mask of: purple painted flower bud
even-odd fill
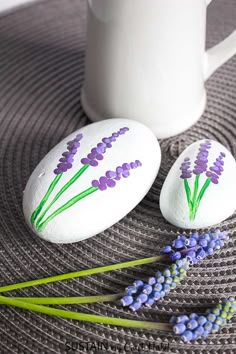
[[[182,172],[181,176],[180,177],[180,178],[185,179],[191,178],[192,176],[192,172],[190,168],[191,164],[190,160],[187,156],[187,158],[185,158],[183,163],[181,165],[180,169]]]
[[[199,148],[199,152],[196,159],[195,164],[195,166],[193,172],[194,174],[199,175],[204,172],[206,172],[207,168],[208,157],[209,151],[208,151],[211,147],[211,142],[207,140],[206,139],[205,143],[201,143]]]
[[[75,139],[67,143],[67,151],[63,152],[62,155],[63,157],[59,159],[59,162],[56,169],[54,170],[54,174],[59,175],[59,174],[67,172],[68,170],[72,168],[72,164],[74,161],[74,157],[77,152],[77,151],[80,146],[80,142],[79,142],[83,137],[83,135],[81,134],[77,134],[79,135],[76,135]]]
[[[107,187],[110,188],[114,188],[116,185],[116,181],[120,180],[121,178],[121,176],[125,178],[129,177],[130,175],[130,173],[128,169],[124,170],[123,167],[119,166],[116,169],[116,171],[110,171],[110,170],[105,173],[105,176],[101,176],[99,179],[99,181],[95,180],[92,181],[92,186],[97,188],[103,191],[107,189]],[[89,164],[98,163],[96,160],[91,160]],[[125,165],[126,169],[128,164],[130,166],[131,164],[124,163],[123,166]],[[137,167],[141,166],[141,163],[137,166]]]
[[[98,160],[99,161],[103,160],[103,155],[105,154],[107,149],[112,147],[112,143],[116,141],[116,137],[117,138],[121,135],[125,134],[129,129],[130,128],[121,128],[118,132],[112,133],[112,136],[103,138],[102,141],[97,144],[97,147],[91,149],[91,151],[87,156],[86,158],[81,158],[81,163],[85,165],[89,165],[95,168],[98,164]],[[74,145],[71,147],[73,148],[76,146]]]
[[[225,153],[220,153],[220,154],[213,164],[206,173],[206,176],[212,180],[210,181],[214,184],[218,184],[219,182],[219,178],[224,170],[223,165],[224,167],[224,163],[223,159],[227,156],[226,155]]]

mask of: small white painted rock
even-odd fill
[[[233,214],[236,208],[236,163],[234,158],[230,152],[222,145],[216,141],[208,140],[201,140],[194,143],[184,150],[172,167],[167,176],[161,191],[160,200],[160,208],[164,218],[172,224],[179,227],[189,229],[198,229],[212,226],[221,222]]]
[[[150,189],[158,173],[161,157],[160,147],[153,133],[145,126],[137,122],[124,119],[111,119],[89,125],[78,130],[66,138],[50,151],[34,170],[28,182],[24,193],[23,204],[24,215],[28,224],[41,238],[56,243],[67,243],[79,241],[98,234],[120,220],[138,204]]]

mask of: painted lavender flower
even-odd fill
[[[98,160],[99,161],[103,160],[103,153],[104,155],[107,149],[112,147],[112,143],[116,141],[117,138],[121,135],[125,134],[129,129],[130,128],[125,127],[121,129],[117,132],[111,133],[113,134],[109,137],[102,138],[102,142],[98,143],[96,148],[92,148],[90,153],[88,154],[86,158],[81,158],[81,163],[84,165],[89,165],[95,168],[98,164]]]
[[[46,193],[41,201],[37,207],[34,211],[31,216],[31,224],[33,225],[44,207],[53,191],[60,180],[63,174],[73,167],[72,166],[72,165],[74,161],[74,157],[78,150],[80,146],[80,142],[83,137],[83,135],[81,134],[77,134],[75,138],[67,143],[67,151],[63,152],[58,164],[55,170],[53,171],[56,176],[50,185]],[[54,199],[41,217],[39,221],[40,222],[42,218],[46,213],[47,211],[58,198],[59,193]]]
[[[75,196],[66,203],[56,210],[50,215],[46,219],[46,220],[38,224],[38,231],[42,231],[47,225],[50,221],[63,212],[77,203],[81,200],[88,196],[97,191],[104,191],[108,188],[112,188],[116,186],[116,181],[119,181],[122,177],[126,178],[130,176],[130,170],[135,169],[143,165],[141,163],[138,159],[134,162],[129,163],[125,163],[121,166],[117,166],[116,171],[106,171],[105,176],[101,176],[98,180],[93,180],[90,187],[82,192]]]
[[[103,160],[103,156],[107,149],[111,148],[113,143],[122,135],[124,135],[130,129],[124,126],[116,132],[112,133],[110,137],[106,137],[102,139],[102,141],[97,144],[96,148],[91,149],[91,151],[86,158],[81,159],[82,166],[69,181],[67,181],[61,189],[57,193],[45,209],[44,206],[48,201],[50,196],[61,178],[63,174],[73,167],[74,158],[80,146],[80,142],[83,137],[81,133],[77,134],[75,138],[67,143],[67,150],[63,152],[58,164],[54,171],[53,171],[56,176],[50,185],[45,195],[31,216],[31,224],[36,223],[36,229],[39,229],[42,223],[45,216],[54,204],[69,187],[79,179],[79,178],[90,166],[95,167],[98,165],[99,161]],[[104,188],[104,186],[108,186],[112,187],[115,182],[111,179],[105,176],[100,179],[103,183],[101,188]],[[132,162],[129,166],[124,167],[125,164],[123,164],[122,176],[128,175],[128,168],[135,168],[136,164]]]
[[[219,182],[219,178],[221,175],[223,171],[224,161],[223,161],[226,156],[225,153],[221,152],[219,156],[214,163],[213,166],[210,167],[209,171],[206,172],[206,176],[211,179],[211,182],[215,184],[218,184]]]
[[[207,140],[205,143],[201,143],[199,148],[199,152],[198,154],[195,162],[195,166],[193,172],[195,175],[199,175],[205,172],[206,172],[207,168],[208,158],[209,150],[211,147],[211,142]]]
[[[116,181],[119,181],[122,177],[126,178],[130,176],[130,170],[135,169],[138,167],[142,166],[141,162],[139,160],[135,160],[137,161],[129,163],[125,163],[121,166],[117,166],[116,171],[107,171],[105,175],[100,177],[99,180],[93,180],[92,182],[92,186],[99,189],[103,191],[107,189],[107,187],[112,188],[116,186]]]
[[[205,142],[200,144],[198,153],[195,162],[193,170],[191,168],[191,162],[189,157],[186,157],[180,167],[181,173],[180,178],[184,180],[184,185],[189,211],[189,218],[191,221],[195,220],[198,209],[199,209],[200,203],[207,189],[211,183],[215,184],[219,184],[219,178],[223,171],[224,161],[223,161],[226,156],[222,151],[219,156],[211,167],[208,170],[208,159],[210,150],[212,146],[211,141],[207,140]],[[208,177],[200,190],[199,184],[201,175]],[[192,178],[194,173],[195,177],[193,191],[191,189],[188,180]]]
[[[188,157],[184,159],[184,161],[181,166],[180,169],[182,172],[181,176],[180,177],[180,178],[185,179],[191,178],[192,176],[192,170],[190,168],[191,164],[190,157],[189,159]]]
[[[56,169],[54,171],[55,174],[58,175],[67,171],[67,170],[72,168],[72,165],[74,161],[74,157],[76,154],[80,146],[80,142],[83,137],[83,135],[81,134],[77,134],[75,138],[71,141],[67,143],[67,151],[65,151],[60,159]]]

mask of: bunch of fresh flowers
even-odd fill
[[[17,307],[23,309],[54,316],[76,320],[133,328],[166,331],[179,335],[183,341],[190,342],[199,338],[207,336],[220,330],[233,317],[236,312],[236,301],[235,296],[231,296],[227,299],[223,299],[215,308],[208,310],[206,314],[199,314],[193,313],[189,315],[185,314],[171,317],[170,321],[164,323],[143,321],[94,315],[64,310],[45,305],[89,304],[90,303],[112,301],[120,301],[123,306],[127,306],[133,311],[139,310],[144,305],[148,307],[152,306],[155,301],[159,301],[184,280],[191,265],[196,264],[207,256],[211,256],[216,251],[220,250],[228,238],[226,232],[218,230],[209,233],[205,233],[201,235],[194,233],[189,237],[184,235],[180,235],[173,241],[172,245],[168,245],[163,248],[163,255],[155,257],[148,258],[86,270],[16,284],[0,287],[0,293],[4,293],[23,288],[44,284],[85,276],[90,276],[94,274],[145,264],[155,263],[159,261],[168,261],[172,262],[167,268],[162,271],[158,271],[145,282],[142,280],[137,280],[131,285],[127,287],[124,294],[101,295],[82,297],[58,297],[46,298],[28,297],[24,298],[20,297],[12,297],[0,296],[0,304]],[[113,178],[122,171],[119,171],[109,175]],[[180,255],[176,261],[174,256],[178,251]],[[201,251],[202,253],[200,257],[196,254]],[[191,252],[195,252],[194,256]]]

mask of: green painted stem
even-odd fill
[[[70,180],[66,183],[56,195],[52,201],[45,210],[42,214],[38,219],[36,223],[36,228],[38,227],[46,214],[53,205],[60,197],[72,184],[76,182],[81,175],[86,171],[89,166],[90,165],[84,165]]]
[[[190,220],[194,220],[196,215],[196,203],[197,197],[199,186],[200,174],[198,175],[196,175],[194,184],[194,188],[192,202],[192,208],[190,212]]]
[[[99,189],[95,187],[91,187],[86,190],[82,192],[76,196],[71,199],[66,203],[59,208],[50,215],[49,215],[47,219],[39,225],[38,226],[38,231],[43,231],[43,230],[51,220],[64,211],[69,208],[82,199],[95,192]]]
[[[63,174],[63,173],[60,174],[55,176],[54,180],[53,180],[48,189],[45,195],[38,206],[32,214],[31,217],[31,224],[33,225],[36,219],[40,213],[47,201],[52,192],[57,184],[61,178]]]
[[[73,272],[45,278],[33,280],[5,286],[0,287],[0,293],[7,292],[28,287],[34,286],[51,283],[85,276],[89,276],[95,274],[126,268],[142,265],[155,263],[159,261],[164,261],[169,258],[166,256],[158,256],[136,260],[121,263],[105,266],[94,268],[78,271],[80,272]]]
[[[184,179],[184,184],[186,195],[189,208],[190,211],[192,208],[191,195],[191,191],[189,186],[188,181],[187,179]]]
[[[148,329],[152,329],[166,331],[171,331],[172,326],[170,324],[166,323],[149,322],[143,321],[138,321],[119,318],[94,315],[82,313],[63,310],[53,308],[45,306],[36,305],[34,304],[28,303],[10,298],[0,296],[0,303],[5,305],[17,307],[22,309],[29,310],[35,312],[49,315],[63,318],[89,322],[93,323],[114,325],[115,326],[119,326],[133,328]]]
[[[11,299],[24,302],[42,305],[59,305],[86,304],[91,303],[116,301],[120,299],[124,295],[122,292],[121,294],[101,295],[90,296],[78,297],[24,297],[11,297]]]
[[[196,217],[196,213],[199,207],[201,201],[207,189],[211,183],[211,178],[207,178],[201,190],[200,191],[196,201],[195,211],[195,215]]]

